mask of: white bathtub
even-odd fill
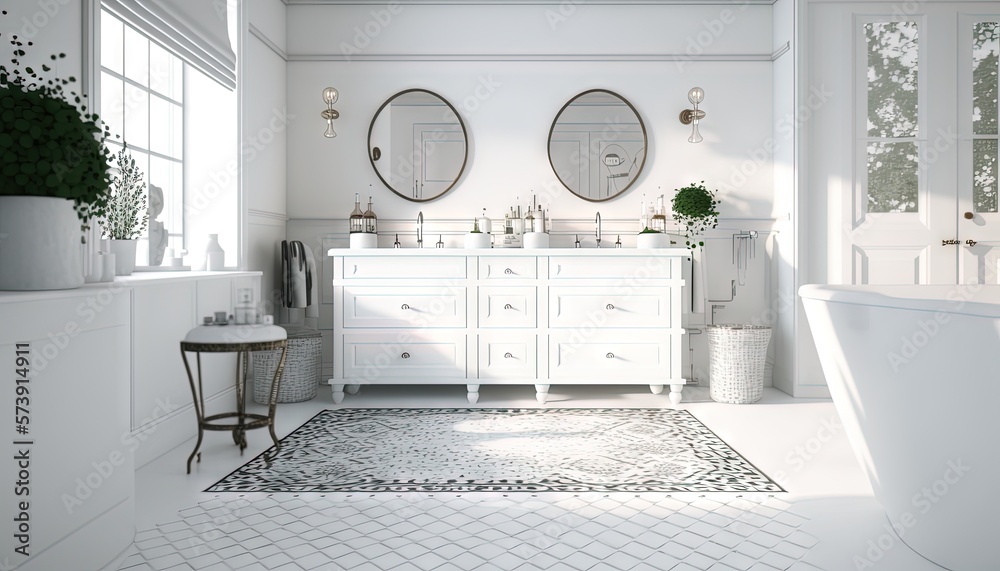
[[[859,286],[805,285],[799,289],[832,397],[847,433],[896,534],[917,553],[952,571],[1000,569],[1000,523],[1000,496],[996,490],[1000,482],[1000,286]]]

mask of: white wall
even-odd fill
[[[718,309],[717,320],[763,320],[774,296],[771,256],[776,218],[789,220],[789,201],[775,201],[775,121],[772,18],[771,4],[690,5],[580,4],[554,1],[550,4],[448,4],[328,5],[288,4],[288,109],[295,118],[288,128],[288,238],[302,240],[320,254],[328,247],[346,245],[346,218],[353,207],[354,192],[371,193],[380,222],[380,245],[390,247],[397,233],[405,248],[414,246],[414,218],[423,211],[428,245],[440,234],[448,247],[460,245],[460,235],[483,208],[497,220],[518,200],[523,208],[535,192],[552,207],[554,246],[570,246],[577,234],[586,247],[593,247],[594,213],[603,215],[606,247],[620,234],[625,247],[633,245],[640,201],[663,194],[669,202],[675,189],[700,180],[719,192],[723,222],[708,243],[712,256],[708,290],[697,275],[695,287],[702,298],[726,295],[735,272],[730,252],[732,234],[744,229],[761,231],[749,285],[740,289],[737,300]],[[367,133],[375,111],[391,95],[408,88],[425,88],[440,94],[458,109],[470,133],[469,163],[458,185],[443,197],[423,204],[403,200],[382,185],[368,161]],[[648,131],[648,154],[645,168],[634,186],[615,200],[594,204],[571,195],[554,176],[547,154],[547,137],[552,121],[565,103],[580,92],[595,88],[610,89],[634,104]],[[690,107],[686,92],[696,85],[705,89],[703,143],[687,143],[691,128],[678,122],[679,111]],[[339,89],[337,138],[324,140],[321,92],[327,85]],[[694,374],[705,379],[705,339],[699,339]],[[695,324],[702,323],[704,302],[696,303]],[[321,307],[321,324],[332,318],[327,305]]]
[[[9,13],[0,17],[2,56],[5,65],[9,65],[8,51],[11,34],[17,34],[21,40],[34,42],[34,46],[27,48],[28,56],[22,59],[23,65],[34,65],[41,76],[41,64],[46,64],[53,68],[53,75],[44,73],[43,77],[77,78],[78,83],[73,84],[73,90],[80,93],[83,70],[83,26],[84,2],[78,1],[64,3],[56,2],[46,3],[43,9],[42,2],[20,1],[3,3],[3,9]],[[48,56],[65,52],[66,58],[52,62]]]
[[[287,112],[285,83],[286,73],[285,51],[286,47],[285,5],[279,0],[247,0],[246,5],[249,31],[246,35],[242,83],[243,93],[242,135],[243,187],[248,216],[247,257],[248,269],[263,271],[261,289],[263,301],[274,304],[278,290],[276,278],[280,271],[280,262],[274,246],[286,237],[286,155],[288,122],[295,120]],[[266,310],[270,313],[276,313],[272,306]]]
[[[650,198],[703,178],[709,186],[724,189],[723,216],[771,218],[773,188],[769,157],[745,182],[737,166],[771,134],[771,6],[636,6],[580,5],[553,29],[550,24],[560,5],[401,5],[390,15],[388,8],[347,5],[289,5],[288,10],[289,41],[288,98],[290,112],[299,119],[289,124],[288,213],[290,219],[340,219],[350,213],[354,191],[363,193],[372,184],[376,213],[385,218],[412,219],[420,209],[429,218],[470,218],[485,207],[497,217],[519,196],[524,205],[532,191],[548,189],[560,195],[552,201],[554,218],[592,218],[598,208],[605,217],[633,218],[644,192]],[[471,135],[470,163],[459,185],[439,200],[421,205],[399,199],[379,182],[367,159],[367,131],[372,117],[380,104],[397,91],[418,86],[439,93],[459,109]],[[639,109],[650,139],[646,169],[635,186],[617,200],[597,205],[569,196],[556,180],[548,161],[546,143],[549,127],[562,105],[581,91],[599,87],[618,92]],[[705,142],[694,146],[686,141],[690,129],[677,121],[678,111],[689,106],[686,93],[695,84],[705,88],[707,119],[701,124]],[[338,138],[323,140],[321,90],[329,84],[340,89]],[[686,57],[689,50],[714,60],[662,61],[670,54]],[[613,53],[620,61],[600,61]],[[734,61],[760,55],[760,61]]]

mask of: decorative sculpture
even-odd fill
[[[149,266],[160,266],[163,260],[165,250],[167,246],[169,235],[162,222],[155,219],[162,213],[163,207],[163,192],[161,187],[150,184],[149,187],[148,228],[149,234]]]

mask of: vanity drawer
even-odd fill
[[[462,279],[467,278],[466,256],[404,256],[382,257],[349,256],[343,258],[343,276],[344,280],[363,279]]]
[[[479,279],[488,280],[533,279],[537,278],[537,262],[535,257],[504,257],[480,256],[479,261]]]
[[[416,327],[431,328],[466,327],[466,289],[461,287],[425,286],[421,287],[343,286],[343,328],[411,328]]]
[[[658,287],[631,288],[627,294],[616,293],[614,288],[599,286],[571,286],[561,287],[549,287],[549,326],[553,328],[576,328],[580,327],[597,328],[670,328],[674,326],[671,301],[672,287]]]
[[[488,328],[499,327],[526,328],[535,328],[537,320],[536,302],[537,294],[537,288],[530,286],[492,286],[479,288],[479,327]]]
[[[479,335],[479,356],[478,361],[480,378],[518,378],[533,379],[537,378],[537,336],[533,334],[524,335]]]
[[[674,277],[673,266],[681,258],[673,257],[635,256],[629,257],[591,256],[552,256],[549,260],[549,274],[551,279],[578,279],[625,278],[637,281],[647,279],[669,279]]]
[[[380,379],[405,378],[466,378],[466,334],[403,332],[392,334],[344,334],[343,339],[343,378],[348,379],[361,379],[367,382],[376,382]]]
[[[584,336],[576,332],[549,332],[549,376],[553,379],[604,379],[633,384],[647,384],[652,377],[660,379],[671,376],[671,346],[669,334],[652,334],[640,332],[629,335],[604,333],[595,335]]]

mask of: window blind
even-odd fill
[[[229,38],[227,0],[102,0],[103,6],[173,52],[188,63],[231,90],[236,87],[236,58]]]

